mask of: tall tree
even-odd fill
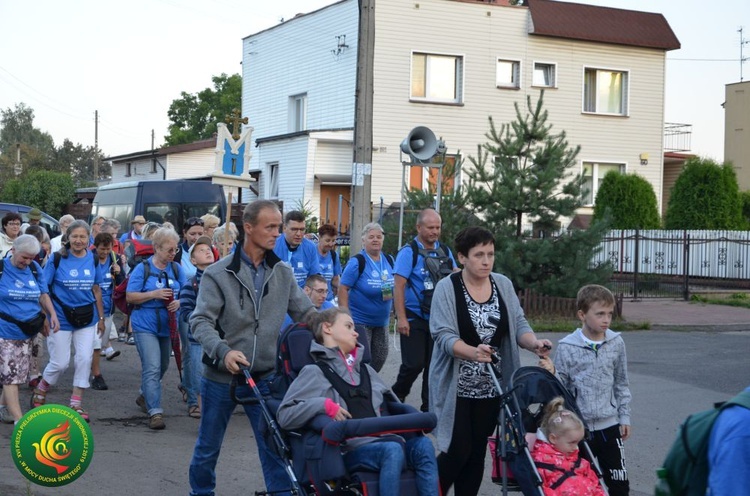
[[[233,109],[241,107],[242,80],[239,74],[229,76],[222,72],[221,76],[212,76],[213,88],[207,88],[195,94],[182,92],[179,99],[175,99],[169,107],[168,116],[170,120],[169,133],[165,138],[166,143],[171,146],[210,138],[216,131],[216,122],[223,122],[226,116],[231,114]]]
[[[76,184],[82,186],[93,184],[98,180],[111,176],[111,165],[103,160],[104,158],[102,152],[97,150],[92,146],[85,147],[81,144],[74,144],[69,139],[65,139],[62,145],[55,150],[55,154],[49,169],[62,172],[66,172],[72,175]],[[99,175],[95,178],[94,165],[97,156],[99,161]]]
[[[8,108],[0,111],[0,178],[3,184],[19,172],[45,168],[54,153],[54,142],[51,135],[33,126],[34,110],[23,103],[15,104],[15,109]],[[17,169],[20,164],[20,171]]]
[[[478,147],[477,156],[468,158],[472,165],[465,171],[468,178],[465,191],[468,206],[497,237],[495,268],[509,277],[518,289],[531,288],[548,295],[574,296],[581,284],[606,282],[610,274],[609,266],[591,267],[591,261],[607,228],[606,221],[593,222],[588,230],[571,231],[559,236],[546,236],[531,239],[523,230],[523,221],[527,220],[548,230],[558,225],[561,219],[572,217],[583,204],[584,182],[582,175],[572,173],[580,147],[569,147],[564,131],[552,135],[552,126],[547,124],[548,114],[543,108],[543,91],[535,106],[527,96],[527,112],[524,116],[516,103],[516,120],[502,125],[499,132],[490,116],[490,129],[486,136],[489,141]]]
[[[650,182],[637,174],[623,174],[616,171],[612,171],[606,174],[597,192],[594,210],[594,220],[602,219],[609,215],[612,229],[658,229],[661,225],[656,195]]]
[[[28,172],[23,178],[13,179],[7,182],[0,197],[5,201],[35,206],[56,218],[62,215],[65,208],[72,200],[75,194],[75,187],[70,174],[40,170]]]
[[[676,181],[671,194],[665,218],[665,229],[746,229],[746,223],[742,213],[742,202],[734,169],[729,163],[719,164],[711,159],[694,157],[687,161],[683,170]]]

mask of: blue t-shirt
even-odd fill
[[[54,256],[50,257],[44,268],[44,275],[50,290],[65,305],[69,307],[78,307],[93,303],[94,308],[93,319],[86,327],[98,322],[98,314],[92,289],[95,284],[101,286],[103,282],[94,253],[87,250],[84,256],[78,257],[70,253],[65,257],[60,256],[59,266],[56,270],[54,263]],[[60,325],[60,331],[71,331],[76,329],[67,321],[64,311],[58,302],[53,299],[53,303]]]
[[[4,259],[4,265],[3,274],[0,278],[0,309],[5,313],[20,321],[28,321],[38,314],[41,309],[39,298],[41,294],[49,292],[41,268],[36,262],[32,262],[36,267],[39,278],[39,282],[35,279],[30,268],[20,269],[14,266],[9,259]],[[0,339],[15,340],[25,340],[30,338],[25,334],[14,324],[0,319]]]
[[[332,308],[336,305],[329,301],[324,301],[321,305],[316,311],[321,312],[327,309]],[[290,315],[287,314],[281,327],[282,332],[292,324],[294,323]]]
[[[393,299],[394,272],[385,254],[381,254],[379,262],[375,262],[362,250],[365,261],[365,269],[359,277],[359,262],[357,257],[352,257],[346,265],[341,278],[341,284],[349,288],[349,307],[353,321],[357,324],[362,324],[372,326],[388,326]],[[384,284],[386,288],[385,294],[390,285],[390,298],[384,301]]]
[[[714,423],[709,441],[708,457],[710,470],[708,483],[711,495],[732,495],[747,494],[747,482],[745,478],[750,461],[750,409],[736,405],[725,408]],[[750,386],[744,390],[750,393]]]
[[[97,269],[101,274],[102,281],[100,285],[104,314],[104,316],[108,317],[112,315],[114,310],[113,299],[113,295],[115,287],[115,281],[110,269],[113,263],[110,255],[104,262],[98,262]]]
[[[123,244],[129,239],[134,239],[138,240],[142,239],[142,236],[138,234],[133,230],[129,231],[127,231],[120,236],[119,241],[122,245]]]
[[[290,251],[284,235],[277,239],[275,247],[273,251],[281,260],[292,267],[295,277],[299,286],[303,287],[308,276],[321,273],[318,258],[317,246],[310,240],[303,238],[302,242],[294,251]]]
[[[397,254],[395,265],[395,273],[403,277],[408,280],[405,289],[405,306],[408,311],[421,317],[429,321],[429,314],[423,315],[420,307],[420,303],[425,286],[425,282],[429,277],[429,273],[425,266],[424,257],[418,255],[416,263],[412,269],[413,253],[411,243],[407,243]],[[452,253],[449,249],[448,252],[449,256],[453,263],[453,267],[457,266]],[[415,238],[417,244],[420,249],[424,248],[424,245]],[[440,247],[439,242],[435,242],[435,251]],[[412,316],[409,320],[413,320]]]
[[[318,253],[320,272],[321,275],[325,278],[328,285],[328,294],[326,298],[327,301],[332,301],[334,298],[331,282],[334,277],[341,275],[342,271],[340,263],[340,258],[337,253],[335,261],[333,259],[332,252],[329,251],[326,255],[321,255]]]
[[[180,289],[190,283],[186,279],[183,271],[178,269],[179,274],[174,274],[172,262],[168,263],[166,269],[158,269],[153,263],[153,256],[146,261],[150,264],[150,274],[144,286],[144,264],[140,263],[131,271],[126,292],[147,292],[168,287],[172,289],[175,300],[179,298]],[[162,337],[169,337],[169,314],[166,308],[165,300],[157,299],[151,299],[135,307],[131,314],[131,323],[134,332],[147,332]],[[179,264],[174,263],[179,268]],[[162,276],[166,272],[166,277]]]

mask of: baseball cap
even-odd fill
[[[41,220],[42,216],[42,212],[37,208],[32,208],[28,213],[28,218],[31,220]]]
[[[141,215],[137,215],[131,222],[131,224],[139,223],[141,224],[145,224],[146,222],[145,218]]]
[[[204,244],[210,247],[212,247],[212,239],[207,236],[200,236],[196,241],[190,248],[187,255],[191,256],[194,248],[199,245]]]

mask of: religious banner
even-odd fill
[[[217,124],[216,158],[215,167],[212,177],[212,183],[232,187],[247,188],[253,180],[248,173],[249,164],[251,156],[251,138],[254,128],[246,125],[240,133],[240,125],[249,123],[247,117],[241,119],[239,110],[235,109],[232,116],[227,116],[226,122],[233,124],[233,131],[231,135],[226,124],[222,123]]]

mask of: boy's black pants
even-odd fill
[[[610,496],[627,496],[629,493],[629,480],[625,464],[624,449],[624,444],[620,432],[620,425],[618,424],[602,430],[592,431],[593,439],[588,442],[593,453],[597,458],[609,491]]]
[[[429,386],[428,382],[429,368],[433,346],[433,341],[429,327],[429,322],[412,314],[407,311],[408,317],[415,317],[409,321],[410,327],[409,336],[400,335],[401,355],[402,361],[396,381],[392,388],[393,393],[401,399],[406,398],[419,374],[423,373],[422,379],[421,398],[421,411],[427,411],[429,404]]]

